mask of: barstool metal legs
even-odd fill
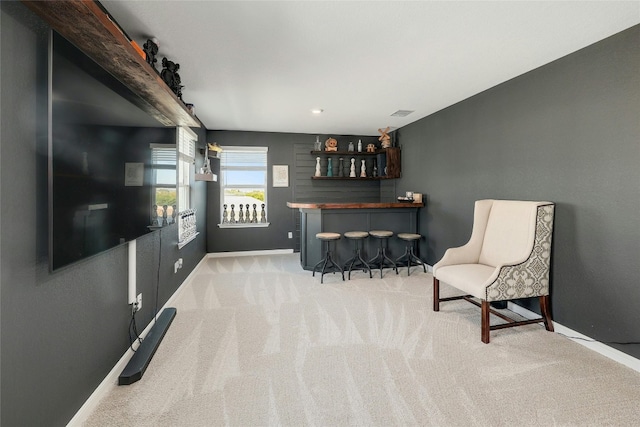
[[[385,238],[380,238],[380,243],[377,254],[375,257],[368,261],[368,263],[372,268],[376,268],[377,265],[380,270],[380,277],[383,278],[383,269],[385,265],[392,267],[398,275],[398,269],[396,264],[386,253],[386,249],[383,243],[389,239]]]
[[[425,273],[426,273],[426,264],[415,254],[414,249],[414,242],[419,240],[421,236],[417,234],[409,233],[401,233],[397,235],[401,240],[405,240],[406,244],[405,251],[403,255],[396,259],[396,263],[399,263],[402,267],[406,259],[406,266],[407,264],[408,275],[410,275],[410,269],[412,265],[413,260],[413,266],[422,265]]]
[[[345,263],[345,267],[348,271],[348,278],[350,281],[350,276],[352,269],[361,269],[365,272],[369,271],[370,278],[372,278],[371,268],[367,262],[362,258],[360,246],[358,242],[362,240],[354,240],[354,256]]]
[[[330,244],[331,240],[324,240],[326,247],[325,258],[321,260],[315,265],[313,269],[312,276],[315,277],[315,273],[319,266],[322,265],[322,268],[318,271],[321,272],[321,283],[323,283],[323,277],[325,273],[340,271],[342,276],[342,280],[344,281],[344,271],[333,259],[331,255]]]

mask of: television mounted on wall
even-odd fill
[[[156,227],[150,227],[154,201],[154,173],[151,162],[152,145],[176,143],[176,129],[162,124],[141,108],[145,102],[65,38],[53,31],[50,54],[50,124],[48,155],[49,165],[49,256],[51,269],[55,270],[111,249],[153,231]]]

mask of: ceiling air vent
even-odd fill
[[[405,117],[410,114],[414,112],[416,110],[398,110],[390,115],[393,117]]]

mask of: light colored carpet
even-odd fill
[[[464,301],[443,303],[439,314],[432,311],[431,276],[414,267],[409,278],[404,268],[399,276],[386,269],[383,280],[357,272],[344,283],[338,275],[326,275],[323,285],[300,267],[298,254],[206,259],[176,298],[177,315],[142,379],[130,386],[114,386],[86,422],[85,426],[385,426],[408,425],[433,426],[569,426],[640,425],[640,374],[537,325],[493,331],[489,346],[480,342],[480,309]],[[455,293],[443,285],[443,295]]]

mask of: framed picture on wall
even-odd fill
[[[273,182],[273,187],[289,187],[289,182],[288,165],[273,165],[273,172],[272,176]]]

